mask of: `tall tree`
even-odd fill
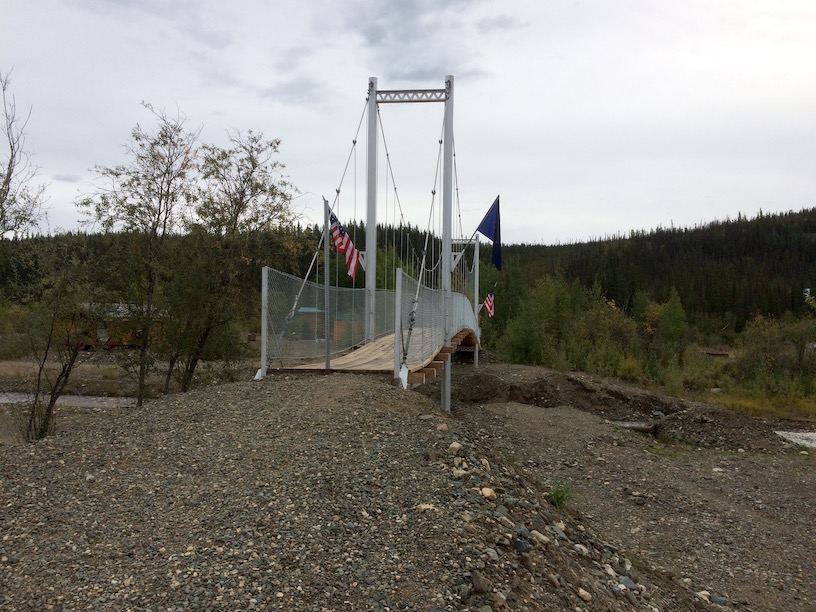
[[[2,130],[3,140],[0,164],[0,241],[7,234],[16,235],[37,225],[37,217],[45,197],[45,185],[34,183],[39,168],[32,163],[30,152],[26,150],[26,129],[31,112],[24,115],[18,115],[15,97],[10,93],[11,73],[0,73],[0,89],[2,93],[3,113]]]
[[[201,148],[200,169],[201,183],[197,191],[195,218],[189,227],[188,243],[194,248],[180,255],[187,264],[183,267],[176,267],[168,291],[168,304],[171,309],[165,347],[169,364],[165,387],[177,360],[181,366],[181,390],[188,390],[198,364],[214,342],[219,343],[218,355],[225,358],[235,354],[234,332],[236,313],[241,311],[239,279],[241,268],[252,264],[254,239],[259,232],[289,226],[295,217],[290,204],[293,188],[282,175],[283,164],[276,160],[280,140],[266,140],[261,133],[234,131],[229,134],[228,148],[206,145]]]
[[[79,205],[107,231],[122,230],[128,234],[133,254],[133,280],[128,301],[134,305],[133,316],[136,332],[139,339],[138,355],[135,364],[138,370],[137,406],[142,406],[145,392],[146,375],[153,362],[150,351],[157,312],[155,301],[163,248],[168,237],[179,228],[185,211],[191,205],[196,168],[196,148],[199,131],[187,130],[187,119],[180,113],[173,117],[142,102],[158,123],[156,130],[150,133],[137,124],[132,130],[130,143],[126,145],[127,163],[112,167],[95,166],[101,185],[92,196],[81,201]]]
[[[251,131],[233,131],[229,133],[229,149],[206,144],[202,148],[201,172],[203,180],[196,211],[200,223],[214,236],[232,236],[242,233],[253,233],[263,229],[271,229],[290,224],[294,219],[291,206],[291,194],[296,189],[281,175],[284,165],[275,159],[279,149],[280,139],[265,140],[263,134]]]

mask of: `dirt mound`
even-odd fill
[[[568,405],[584,410],[598,411],[620,419],[651,417],[656,411],[664,415],[671,414],[681,409],[677,401],[633,387],[626,388],[578,374],[564,374],[539,368],[493,364],[484,369],[471,372],[465,371],[453,384],[453,398],[463,403],[484,403],[514,401],[520,403],[545,407]]]
[[[775,430],[790,428],[790,423],[753,418],[715,406],[662,395],[620,382],[573,373],[562,373],[535,367],[493,363],[476,370],[469,366],[457,366],[452,381],[452,404],[455,409],[470,405],[513,402],[547,408],[568,406],[600,416],[611,421],[633,426],[668,440],[674,440],[696,446],[736,450],[740,449],[773,452],[781,452],[793,447],[775,434]]]

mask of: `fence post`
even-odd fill
[[[476,329],[476,344],[474,350],[474,358],[473,362],[474,368],[479,368],[479,352],[481,340],[481,329],[479,315],[480,310],[479,305],[480,294],[479,279],[479,268],[480,262],[479,258],[480,250],[480,241],[478,233],[475,236],[475,246],[473,267],[474,269],[474,302],[473,304]]]
[[[401,308],[402,282],[402,269],[398,268],[396,272],[395,285],[395,313],[394,336],[394,381],[400,380],[401,357],[402,349]],[[407,385],[403,384],[404,389]]]
[[[267,374],[267,362],[268,356],[267,352],[268,342],[268,276],[269,268],[265,266],[262,269],[262,296],[261,331],[261,358],[260,367],[253,380],[260,380]]]

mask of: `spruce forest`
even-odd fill
[[[689,229],[658,229],[651,232],[633,232],[626,238],[605,239],[586,243],[551,247],[516,245],[507,248],[508,268],[518,268],[526,279],[536,279],[546,274],[579,280],[585,287],[599,281],[607,298],[612,299],[626,312],[630,312],[637,294],[643,292],[658,301],[665,301],[674,287],[679,294],[690,323],[704,333],[710,333],[726,325],[739,332],[755,314],[778,317],[788,312],[800,316],[808,310],[802,298],[804,289],[816,285],[816,210],[774,215],[759,214],[756,218],[719,221]]]
[[[691,394],[727,406],[769,416],[802,417],[813,414],[814,375],[816,371],[816,320],[810,288],[816,285],[816,209],[714,222],[689,229],[664,228],[583,243],[552,246],[514,245],[504,247],[505,274],[486,274],[485,282],[496,283],[496,316],[484,327],[483,342],[493,347],[503,359],[624,379],[657,387],[672,394]]]

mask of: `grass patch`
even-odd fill
[[[667,427],[659,427],[654,437],[657,441],[665,445],[672,445],[678,442],[678,440]]]
[[[660,446],[649,448],[643,448],[644,452],[654,456],[662,457],[672,459],[682,459],[685,455],[676,445],[677,440],[672,439],[671,444],[667,444]]]
[[[813,420],[816,416],[816,398],[812,397],[778,396],[770,397],[741,394],[709,394],[703,399],[707,402],[718,405],[731,410],[754,417],[774,419],[797,420]]]
[[[29,340],[24,334],[18,333],[7,333],[0,335],[0,360],[12,360],[21,359],[27,356],[30,352]]]
[[[113,397],[133,395],[135,387],[135,378],[131,376],[120,366],[112,363],[96,363],[90,361],[76,365],[67,384],[64,394],[109,396]],[[30,392],[37,373],[37,365],[35,361],[22,359],[0,361],[0,380],[5,390],[23,392]],[[46,363],[46,372],[51,379],[55,378],[61,366],[58,362]]]
[[[97,352],[86,361],[75,366],[64,392],[65,395],[81,395],[119,397],[136,397],[138,384],[136,374],[127,370],[119,364],[117,355],[106,352]],[[251,380],[257,368],[257,362],[243,360],[230,362],[202,362],[197,371],[193,383],[193,388],[243,380]],[[32,359],[0,360],[0,389],[7,391],[30,392],[37,373],[37,363]],[[161,396],[167,365],[160,361],[148,374],[145,396],[149,398]],[[60,367],[59,363],[53,362],[45,366],[50,377],[55,377]],[[178,391],[177,381],[172,379],[170,389],[170,393]]]
[[[549,499],[553,506],[562,511],[575,499],[575,492],[571,485],[563,482],[557,482],[552,488],[549,493]]]
[[[518,457],[514,454],[508,450],[504,449],[501,452],[502,459],[507,463],[514,466],[518,465],[519,461]]]

